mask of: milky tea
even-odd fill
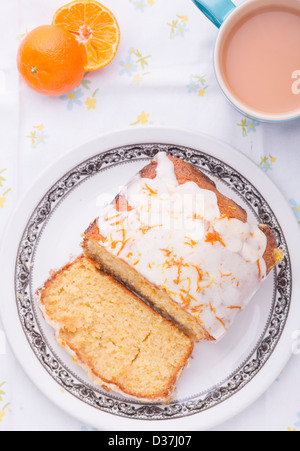
[[[289,8],[271,6],[259,9],[244,17],[238,22],[224,41],[223,56],[221,65],[225,80],[230,90],[244,105],[265,113],[284,113],[291,112],[300,108],[300,12]]]

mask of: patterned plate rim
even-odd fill
[[[292,296],[292,272],[289,251],[282,229],[273,211],[264,198],[250,182],[236,170],[219,159],[199,150],[174,144],[146,144],[142,143],[114,148],[89,158],[72,169],[55,183],[37,205],[28,222],[19,245],[15,271],[15,296],[21,325],[31,348],[39,361],[56,382],[60,384],[65,390],[82,401],[102,411],[123,417],[144,420],[159,420],[180,418],[200,413],[217,405],[232,397],[252,380],[269,359],[278,343],[287,320]],[[272,310],[264,332],[256,347],[242,365],[224,381],[207,392],[179,402],[175,401],[167,405],[157,404],[147,404],[111,395],[99,393],[96,387],[86,383],[70,372],[49,347],[39,328],[34,309],[34,299],[31,291],[32,259],[42,231],[57,205],[74,189],[82,182],[100,172],[128,162],[151,159],[160,151],[167,151],[175,157],[183,159],[230,186],[248,205],[256,215],[260,222],[269,225],[276,237],[280,248],[285,252],[285,258],[274,275],[275,287]]]

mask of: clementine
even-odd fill
[[[93,0],[76,0],[64,6],[57,11],[53,20],[53,25],[58,25],[67,30],[75,36],[79,44],[85,49],[87,61],[85,67],[86,72],[100,69],[108,65],[115,57],[120,41],[120,30],[116,19],[111,11],[98,2]]]
[[[27,84],[33,89],[41,94],[50,95],[60,95],[68,93],[78,86],[82,80],[85,72],[84,68],[86,61],[85,53],[73,35],[61,27],[50,25],[38,27],[29,33],[23,40],[19,48],[17,59],[18,69]]]

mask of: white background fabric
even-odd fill
[[[41,171],[64,152],[105,132],[123,128],[150,124],[190,128],[212,135],[234,146],[249,157],[268,174],[283,193],[300,222],[300,199],[299,178],[300,156],[300,132],[299,121],[273,125],[254,123],[233,109],[221,93],[214,76],[212,58],[217,29],[198,11],[190,0],[102,0],[115,13],[121,28],[121,45],[113,63],[104,70],[87,75],[83,84],[74,92],[75,100],[64,97],[52,98],[42,96],[32,91],[19,79],[15,63],[17,48],[24,34],[37,26],[50,23],[55,11],[64,4],[65,0],[11,0],[0,2],[0,27],[1,31],[0,50],[0,235],[19,197]],[[57,408],[35,388],[15,359],[5,339],[0,321],[0,385],[5,382],[0,388],[0,430],[93,430],[90,426],[81,424]],[[239,416],[220,426],[215,430],[300,430],[300,390],[299,386],[300,356],[294,356],[278,379],[262,397]],[[147,63],[143,67],[139,61],[142,56]]]

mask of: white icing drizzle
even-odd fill
[[[267,238],[257,225],[246,224],[238,220],[221,216],[216,195],[213,191],[201,189],[195,182],[189,182],[179,186],[172,162],[165,153],[159,153],[155,159],[157,163],[156,176],[153,180],[136,176],[120,194],[126,198],[131,210],[119,213],[113,203],[102,209],[99,219],[99,230],[105,241],[101,244],[112,253],[130,265],[150,282],[166,291],[172,300],[193,315],[216,340],[221,339],[239,311],[245,308],[259,287],[261,280],[266,277],[266,265],[263,257],[267,244]]]

